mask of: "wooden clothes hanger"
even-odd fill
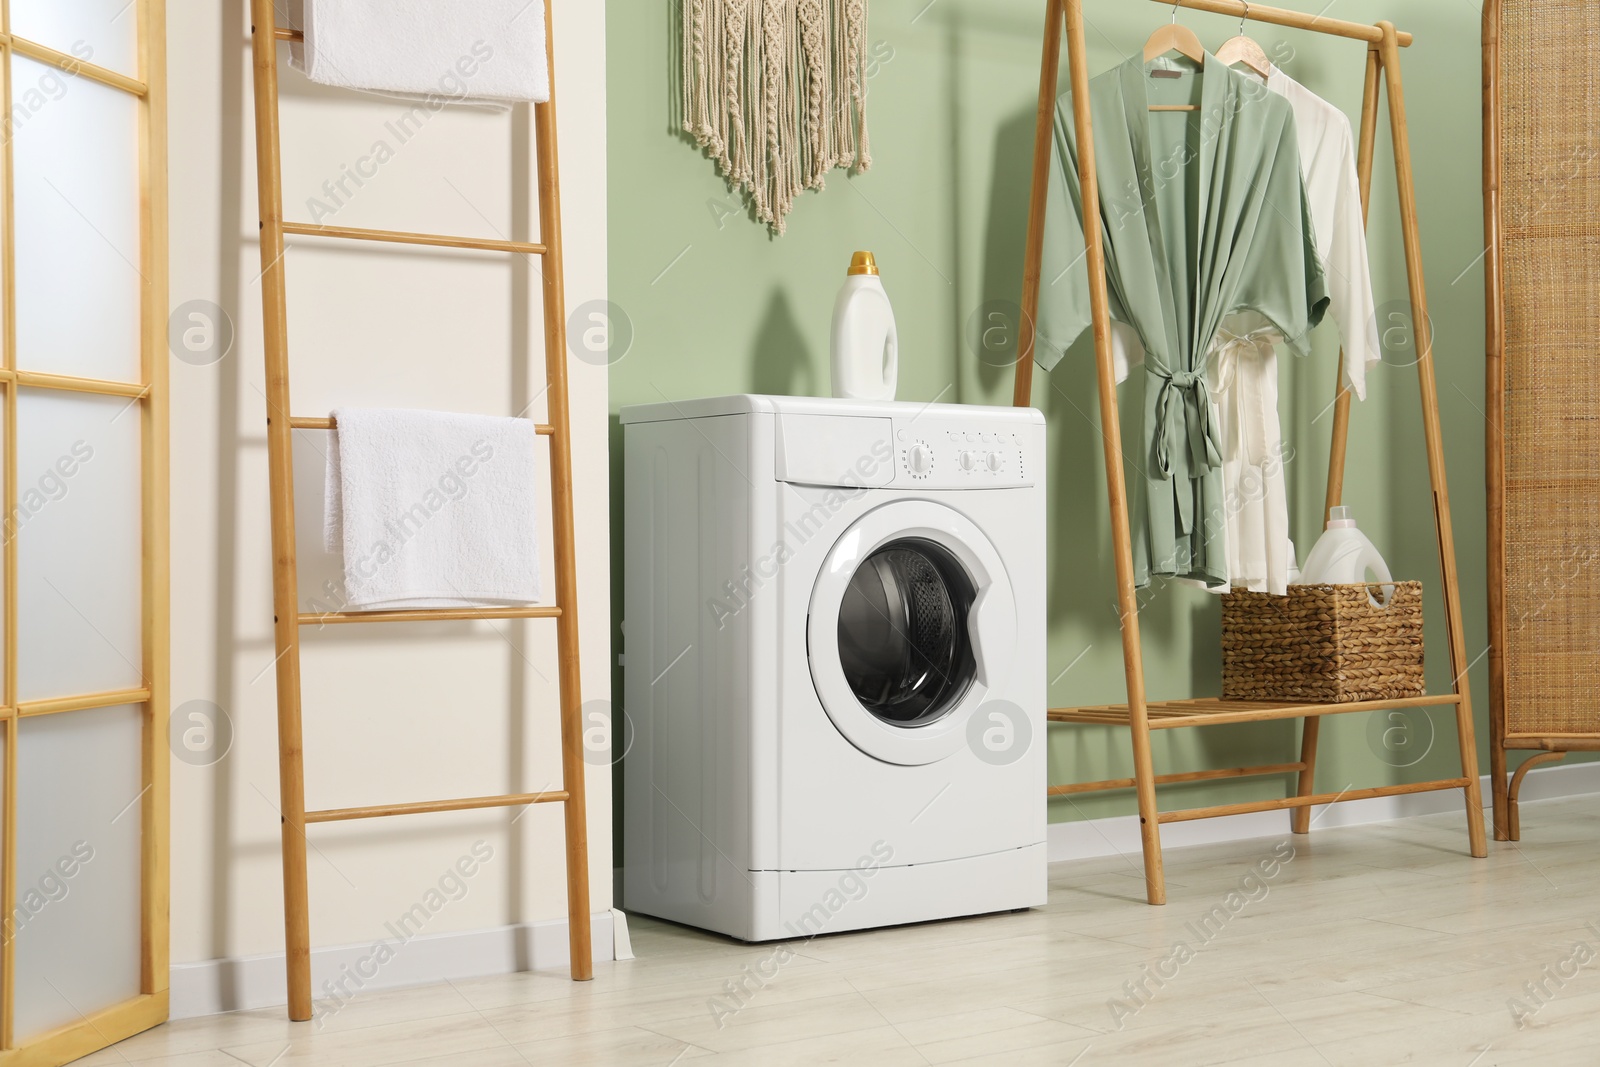
[[[1226,42],[1217,50],[1216,57],[1224,66],[1230,67],[1241,63],[1264,79],[1271,79],[1272,64],[1260,44],[1245,34],[1245,24],[1249,17],[1249,4],[1245,3],[1238,34]]]
[[[1180,4],[1175,3],[1171,23],[1156,30],[1145,43],[1142,60],[1147,64],[1157,58],[1170,52],[1175,51],[1203,66],[1207,53],[1195,33],[1187,27],[1177,23],[1177,14]],[[1188,111],[1199,111],[1199,105],[1150,105],[1149,110],[1153,112]]]

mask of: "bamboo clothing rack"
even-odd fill
[[[277,43],[302,39],[298,30],[277,26],[273,0],[251,0],[256,133],[269,452],[284,897],[290,1019],[307,1021],[312,1015],[306,825],[310,824],[427,813],[558,803],[564,808],[570,967],[574,981],[592,979],[587,833],[582,732],[570,432],[556,126],[552,4],[545,3],[545,36],[551,87],[550,100],[534,107],[541,242],[510,241],[285,222],[283,217]],[[353,612],[302,612],[298,608],[292,441],[294,430],[332,430],[332,419],[290,416],[285,245],[285,234],[342,240],[393,243],[542,256],[545,367],[549,423],[536,428],[549,442],[557,604],[531,607]],[[303,757],[299,631],[302,626],[521,618],[555,619],[557,631],[563,787],[547,791],[306,811]]]
[[[1162,824],[1264,811],[1291,810],[1294,833],[1308,833],[1312,805],[1456,789],[1463,790],[1471,855],[1485,858],[1487,851],[1444,458],[1400,58],[1413,38],[1386,21],[1367,25],[1230,0],[1152,0],[1174,9],[1181,7],[1365,42],[1367,48],[1358,165],[1363,212],[1368,211],[1381,84],[1387,90],[1427,453],[1453,684],[1451,692],[1414,698],[1329,704],[1198,699],[1150,702],[1146,695],[1110,324],[1105,253],[1100,225],[1084,224],[1092,311],[1103,451],[1111,516],[1127,697],[1124,704],[1050,709],[1049,721],[1130,728],[1134,777],[1050,787],[1049,797],[1132,788],[1137,792],[1148,902],[1162,905],[1166,899],[1160,832]],[[1066,40],[1083,204],[1099,205],[1082,0],[1047,0],[1028,226],[1014,404],[1027,407],[1031,401],[1047,195],[1062,40]],[[1314,785],[1321,716],[1429,706],[1454,708],[1461,765],[1460,777],[1317,794]],[[1303,721],[1300,759],[1284,764],[1157,775],[1153,763],[1150,731],[1297,718]],[[1157,785],[1282,775],[1297,774],[1295,794],[1277,799],[1162,812],[1157,804]],[[1341,354],[1326,502],[1335,507],[1342,498],[1350,403],[1344,384]]]

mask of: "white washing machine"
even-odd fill
[[[620,413],[625,434],[624,907],[750,941],[781,939],[1030,907],[1046,903],[1044,421],[1033,410],[745,395],[629,408]]]

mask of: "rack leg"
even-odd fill
[[[1163,857],[1160,838],[1159,811],[1156,794],[1155,777],[1146,709],[1141,701],[1131,726],[1136,786],[1147,895],[1147,902],[1152,905],[1164,905],[1166,901]]]
[[[1309,717],[1302,720],[1303,724],[1301,761],[1306,767],[1299,773],[1297,795],[1302,797],[1314,795],[1315,769],[1319,745],[1321,721],[1320,717]],[[1312,811],[1308,806],[1293,810],[1292,816],[1292,832],[1301,835],[1309,834]]]
[[[1370,217],[1370,196],[1379,103],[1380,53],[1375,47],[1369,51],[1365,68],[1363,102],[1359,131],[1357,168],[1359,193],[1364,225]],[[1325,509],[1341,505],[1352,397],[1345,387],[1344,362],[1347,354],[1341,349],[1335,384],[1335,402]]]
[[[1094,332],[1103,457],[1106,471],[1132,745],[1146,878],[1147,899],[1153,906],[1166,903],[1155,780],[1142,663],[1142,654],[1125,473],[1123,467],[1120,422],[1111,347],[1108,287],[1101,226],[1093,222],[1084,226]],[[1078,154],[1079,179],[1083,202],[1094,216],[1100,202],[1091,114],[1082,0],[1064,0],[1064,10]],[[1040,92],[1040,124],[1055,108],[1049,93]],[[1059,57],[1047,45],[1045,57],[1046,70]]]
[[[1014,365],[1014,407],[1030,406],[1036,342],[1036,324],[1040,294],[1044,232],[1044,217],[1048,196],[1048,184],[1052,159],[1053,132],[1065,11],[1065,0],[1047,0],[1043,52],[1036,119],[1022,298],[1016,361]]]
[[[1383,29],[1382,62],[1388,94],[1414,334],[1419,356],[1417,363],[1434,508],[1451,663],[1455,688],[1461,698],[1456,714],[1462,773],[1468,784],[1464,790],[1471,855],[1482,859],[1487,853],[1474,724],[1469,695],[1468,672],[1459,600],[1459,584],[1446,479],[1436,379],[1434,372],[1431,325],[1428,312],[1412,164],[1397,34],[1392,23],[1385,21],[1378,24]]]
[[[1381,58],[1379,49],[1369,48],[1365,66],[1363,100],[1358,141],[1358,185],[1364,224],[1370,217],[1370,197],[1378,115],[1381,71]],[[1347,354],[1341,349],[1335,384],[1336,395],[1324,516],[1341,503],[1346,460],[1351,404],[1351,396],[1345,385],[1344,361]],[[1314,795],[1315,766],[1320,737],[1321,717],[1303,719],[1301,760],[1307,768],[1299,774],[1298,796]],[[1312,816],[1310,807],[1294,808],[1291,817],[1291,832],[1301,835],[1309,834]]]

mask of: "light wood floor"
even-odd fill
[[[634,916],[635,961],[599,964],[594,982],[576,985],[555,974],[522,974],[361,996],[317,1032],[270,1009],[181,1022],[135,1037],[82,1063],[199,1067],[426,1064],[484,1067],[535,1065],[808,1064],[1123,1064],[1388,1065],[1600,1064],[1600,796],[1526,805],[1522,845],[1494,844],[1486,862],[1468,859],[1460,815],[1168,852],[1170,906],[1143,905],[1139,870],[1122,858],[1053,866],[1050,905],[1038,911],[794,942],[795,955],[718,1025],[711,1003],[749,968],[771,972],[774,952]],[[1257,864],[1282,857],[1285,841],[1295,854],[1271,876],[1245,881]],[[1521,999],[1532,1016],[1520,1027],[1507,1001]],[[1526,983],[1543,983],[1545,994],[1530,997]],[[1150,991],[1130,998],[1127,982]]]

